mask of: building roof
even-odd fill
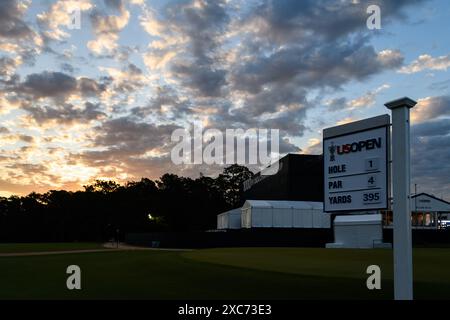
[[[434,199],[438,201],[440,201],[446,204],[449,204],[450,206],[450,202],[448,202],[442,199],[436,197],[427,193],[421,193],[417,194],[410,197],[413,198],[421,196],[426,196]]]
[[[428,194],[424,193],[420,193],[411,197],[411,210],[418,212],[422,211],[423,212],[441,212],[446,213],[450,212],[450,203],[444,200]]]

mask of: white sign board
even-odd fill
[[[324,211],[328,212],[347,211],[364,211],[388,208],[388,176],[389,124],[390,119],[388,115],[384,115],[336,127],[325,129],[323,143],[324,153]]]

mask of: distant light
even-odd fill
[[[148,216],[149,220],[153,220],[154,219],[152,215],[150,214],[148,214]]]

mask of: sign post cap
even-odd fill
[[[407,97],[405,97],[385,103],[385,105],[387,108],[392,110],[396,108],[403,107],[413,108],[417,103],[417,102]]]

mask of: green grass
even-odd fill
[[[392,250],[341,250],[294,248],[236,248],[234,249],[212,249],[187,252],[159,251],[135,251],[73,254],[21,257],[0,257],[0,299],[269,299],[393,299],[392,268]],[[450,249],[414,249],[415,287],[415,298],[431,298],[450,299]],[[366,287],[366,267],[372,264],[378,264],[382,270],[382,291],[369,291]],[[82,291],[68,291],[65,286],[67,277],[66,268],[72,264],[80,265],[82,272]]]
[[[0,243],[0,253],[13,253],[36,252],[60,251],[73,250],[96,249],[104,249],[100,243],[83,243],[78,243]]]

